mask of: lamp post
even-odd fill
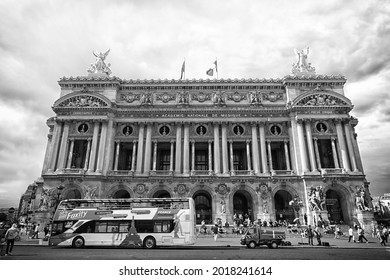
[[[62,185],[57,186],[57,194],[56,203],[54,211],[56,210],[61,200],[61,195],[64,188],[65,187],[61,184]]]

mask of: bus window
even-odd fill
[[[138,233],[147,233],[154,232],[154,221],[150,220],[138,220],[140,221],[135,221],[135,226]]]
[[[89,221],[85,223],[81,226],[75,230],[75,233],[93,233],[95,229],[95,221]]]
[[[99,233],[103,233],[107,232],[107,222],[96,222],[95,228],[95,232]]]
[[[108,222],[107,225],[107,232],[111,232],[115,233],[118,232],[118,223],[116,222]]]
[[[129,232],[130,224],[130,222],[120,222],[119,225],[119,232],[121,233],[125,233]]]

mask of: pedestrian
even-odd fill
[[[311,225],[309,225],[307,230],[308,244],[308,245],[312,245],[313,247],[313,239],[314,233],[312,227],[311,229]]]
[[[44,237],[46,238],[48,234],[49,230],[49,229],[48,225],[45,225],[44,230]]]
[[[358,235],[359,235],[358,239],[359,243],[362,243],[363,242],[363,238],[366,242],[367,244],[368,242],[369,241],[365,238],[364,233],[364,229],[360,227],[358,229]]]
[[[11,228],[8,229],[5,235],[6,242],[7,244],[5,256],[12,255],[12,252],[15,240],[16,237],[19,236],[19,230],[16,223],[14,223]]]
[[[350,226],[348,231],[349,237],[348,241],[349,243],[352,239],[353,240],[355,244],[356,242],[353,232],[353,228]]]
[[[40,224],[37,224],[34,229],[34,233],[32,237],[33,240],[36,235],[37,240],[39,237],[39,228]]]
[[[385,242],[388,242],[389,231],[387,227],[385,225],[383,229],[385,240]]]
[[[335,233],[334,239],[338,239],[339,237],[340,228],[337,224],[335,227],[335,230],[334,235]]]
[[[381,240],[380,244],[384,246],[386,246],[386,242],[385,231],[385,226],[382,231],[381,229],[379,232],[380,234],[380,240]]]
[[[3,222],[1,222],[0,225],[0,256],[4,256],[5,254],[5,247],[6,241],[5,236],[7,229],[6,231],[5,226]]]
[[[321,238],[322,236],[318,226],[317,226],[314,231],[315,237],[316,235],[317,243],[318,243],[317,246],[321,246],[322,245]]]
[[[213,229],[214,239],[214,241],[217,241],[219,228],[218,223],[216,222]]]

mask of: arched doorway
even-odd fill
[[[292,196],[288,191],[284,190],[280,190],[276,192],[274,197],[275,205],[276,220],[278,221],[282,221],[286,220],[287,222],[292,223],[295,217],[295,214],[293,209],[289,204],[289,202],[293,200]]]
[[[171,196],[169,192],[165,190],[160,190],[156,192],[155,192],[153,196],[153,198],[171,198]]]
[[[237,215],[238,218],[241,214],[245,220],[246,217],[249,217],[251,221],[254,221],[253,204],[251,194],[244,190],[239,190],[234,194],[233,199],[233,213]]]
[[[345,209],[346,205],[342,203],[341,195],[336,191],[334,190],[328,190],[326,193],[326,208],[328,212],[328,217],[331,224],[337,223],[349,222],[348,217],[344,217],[344,212],[343,210]]]
[[[195,201],[196,219],[196,223],[200,225],[203,219],[207,225],[213,223],[212,218],[212,199],[209,193],[208,193],[204,191],[198,191],[193,195],[194,203]]]
[[[72,189],[68,191],[67,191],[63,197],[62,195],[62,198],[63,200],[68,199],[81,199],[82,197],[81,192],[77,189]]]
[[[113,192],[112,198],[116,199],[121,198],[130,198],[130,193],[126,190],[123,189],[119,190],[114,193]]]

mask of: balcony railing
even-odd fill
[[[345,170],[342,168],[323,168],[325,169],[321,169],[321,174],[322,176],[327,175],[340,175],[345,173]]]
[[[272,176],[289,176],[294,175],[294,172],[291,170],[272,170],[271,173]]]

